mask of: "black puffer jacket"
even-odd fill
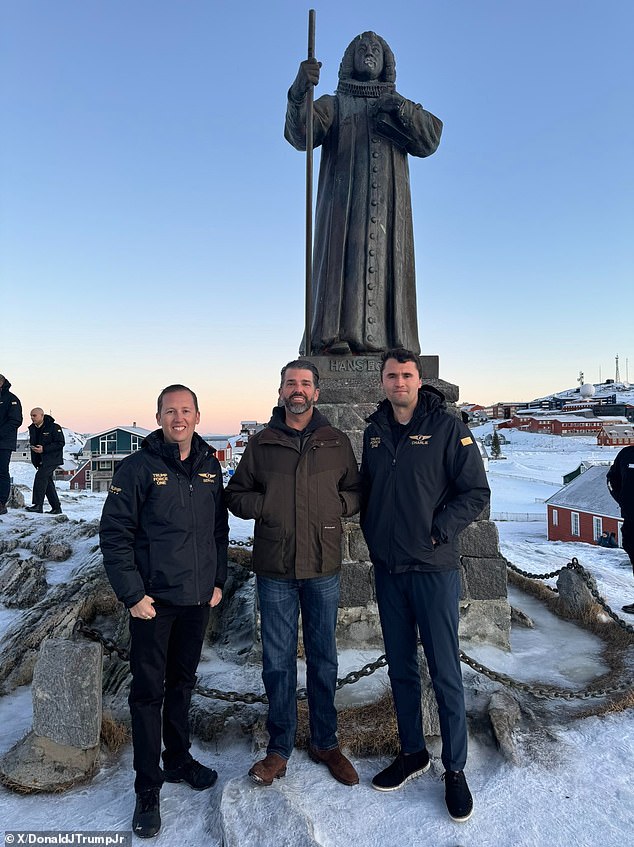
[[[419,391],[418,406],[395,447],[392,432],[393,418],[389,401],[385,399],[368,419],[369,425],[365,431],[361,469],[363,492],[361,514],[361,524],[373,563],[392,572],[449,570],[459,567],[456,537],[488,505],[490,493],[481,456],[468,428],[456,417],[446,411],[444,397],[432,387]],[[432,537],[438,542],[434,547]]]
[[[100,541],[106,573],[117,596],[129,609],[146,595],[173,605],[193,605],[206,603],[211,599],[214,587],[224,585],[227,570],[228,518],[222,489],[222,470],[213,450],[195,433],[192,443],[190,476],[180,460],[178,446],[164,442],[162,430],[156,430],[143,441],[142,449],[123,460],[116,470],[102,514],[100,528]]]
[[[612,496],[620,506],[622,517],[628,521],[634,519],[634,446],[625,446],[617,455],[607,474],[607,483]]]
[[[17,432],[23,421],[22,410],[21,404],[17,396],[10,391],[11,383],[5,380],[0,390],[0,449],[15,451],[17,444]]]
[[[30,445],[40,445],[44,448],[42,453],[31,451],[31,462],[36,467],[51,467],[55,468],[63,464],[63,449],[65,442],[63,431],[52,416],[45,413],[42,426],[38,428],[33,423],[29,426],[30,440]]]
[[[343,432],[331,426],[326,418],[315,408],[303,437],[286,426],[284,409],[276,406],[268,426],[250,439],[236,471],[227,488],[228,505],[233,513],[245,519],[255,519],[253,562],[254,571],[262,576],[307,579],[339,571],[341,564],[341,517],[354,515],[359,510],[360,494],[358,467],[350,442]]]

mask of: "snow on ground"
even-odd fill
[[[430,742],[433,766],[429,774],[388,795],[373,791],[369,783],[375,772],[387,763],[382,759],[356,760],[362,783],[352,789],[340,785],[301,751],[294,752],[286,777],[267,790],[250,785],[245,775],[253,759],[249,740],[230,728],[216,744],[194,741],[193,754],[219,770],[219,784],[208,792],[194,793],[183,785],[165,785],[161,795],[163,829],[153,844],[214,847],[221,844],[219,801],[228,782],[252,803],[241,809],[250,830],[244,847],[266,847],[281,844],[269,818],[252,811],[264,791],[312,821],[314,839],[325,847],[396,847],[425,845],[431,847],[569,847],[621,847],[631,841],[634,824],[634,786],[630,777],[634,762],[634,728],[631,711],[574,721],[556,720],[550,741],[542,743],[536,756],[515,766],[506,763],[496,751],[476,738],[471,739],[467,774],[475,799],[475,813],[467,824],[454,824],[445,813],[438,742]],[[578,627],[555,618],[537,601],[511,588],[510,600],[535,620],[535,630],[513,629],[511,654],[489,646],[469,646],[468,652],[480,661],[518,679],[547,682],[562,687],[578,687],[604,670],[598,640]],[[20,796],[0,787],[0,819],[6,830],[129,830],[133,803],[131,753],[129,746],[117,760],[104,762],[92,783],[54,797],[43,795]],[[511,443],[502,447],[506,460],[489,463],[494,511],[544,516],[543,501],[561,486],[561,477],[585,459],[612,460],[617,450],[598,449],[593,438],[561,438],[508,431]],[[596,577],[600,592],[615,610],[634,598],[634,580],[625,552],[590,545],[547,542],[543,521],[498,521],[501,551],[513,563],[530,572],[545,573],[565,565],[573,556]],[[207,649],[200,666],[201,681],[214,687],[261,691],[259,668],[222,662],[212,649]],[[0,753],[10,748],[31,726],[31,689],[23,688],[0,699]],[[91,520],[99,516],[104,496],[68,491],[68,484],[59,484],[63,509],[72,520]],[[338,704],[372,699],[388,683],[384,670],[338,693]],[[340,657],[340,675],[375,658],[377,651],[345,650]],[[232,519],[231,539],[243,540],[251,536],[251,523]],[[49,565],[49,581],[62,581],[74,565],[67,563]],[[11,465],[17,483],[32,485],[33,468]],[[21,613],[0,607],[0,632]],[[46,520],[46,516],[24,516],[12,511],[7,521]],[[483,426],[475,434],[486,434]]]

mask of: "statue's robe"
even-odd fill
[[[333,343],[347,341],[353,353],[374,352],[401,346],[420,353],[417,320],[413,230],[407,153],[426,158],[438,148],[443,123],[419,105],[405,99],[398,115],[390,114],[387,128],[378,124],[373,113],[378,94],[395,88],[379,83],[363,83],[349,80],[340,82],[337,94],[320,97],[314,104],[314,146],[322,146],[315,224],[313,273],[312,354],[327,353]],[[306,101],[295,102],[289,94],[284,137],[298,150],[306,150]]]

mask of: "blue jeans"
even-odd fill
[[[456,570],[437,572],[411,572],[392,574],[378,566],[374,568],[377,600],[402,751],[406,753],[418,752],[426,746],[422,725],[421,685],[418,661],[418,639],[420,635],[437,702],[442,742],[442,762],[447,770],[463,770],[467,756],[467,729],[458,635],[460,584],[460,572]]]
[[[274,752],[285,759],[289,758],[294,747],[297,723],[297,651],[299,610],[302,615],[302,628],[306,659],[310,738],[312,745],[321,751],[336,748],[337,715],[334,703],[337,674],[337,654],[335,634],[339,596],[339,573],[311,579],[275,579],[257,576],[257,585],[261,619],[261,633],[263,652],[263,681],[269,704],[267,727],[269,734],[268,752]]]

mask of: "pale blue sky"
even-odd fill
[[[3,293],[0,365],[27,407],[41,404],[66,425],[85,431],[133,421],[151,427],[154,398],[164,384],[182,380],[199,391],[204,431],[237,431],[240,419],[266,419],[274,402],[280,365],[296,355],[303,327],[304,239],[304,157],[283,140],[285,95],[306,50],[307,5],[300,2],[236,3],[196,0],[0,0],[0,281]],[[630,378],[634,381],[633,307],[634,157],[634,5],[628,0],[445,0],[389,3],[323,0],[317,10],[316,55],[324,63],[317,95],[334,91],[341,54],[354,35],[372,28],[386,39],[396,54],[398,90],[442,118],[445,128],[439,151],[427,160],[410,159],[422,352],[440,355],[441,377],[461,386],[461,399],[472,402],[526,399],[573,385],[581,368],[589,381],[614,376],[614,355],[631,359]]]

